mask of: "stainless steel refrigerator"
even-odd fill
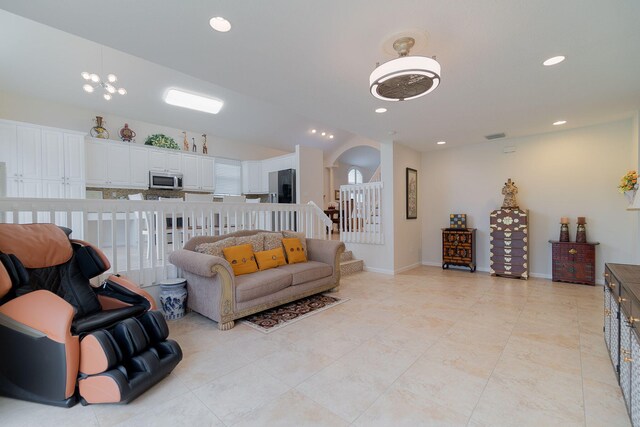
[[[296,204],[296,180],[295,169],[287,169],[269,173],[269,202],[274,203]],[[296,214],[293,212],[273,212],[272,217],[272,230],[281,230],[286,229],[297,230],[296,225]]]
[[[295,169],[288,169],[275,172],[269,172],[269,202],[274,203],[285,203],[296,204],[296,178]]]

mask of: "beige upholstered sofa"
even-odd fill
[[[184,249],[173,252],[169,258],[170,262],[179,268],[182,276],[187,282],[189,308],[217,322],[220,330],[228,330],[234,326],[234,320],[273,307],[321,292],[331,290],[338,290],[340,278],[340,256],[344,249],[344,244],[338,241],[315,239],[306,239],[308,262],[288,265],[248,274],[235,276],[230,265],[224,258],[194,251],[197,245],[204,243],[211,243],[230,237],[239,237],[252,236],[265,231],[259,230],[240,231],[220,236],[200,236],[192,238],[185,244]]]

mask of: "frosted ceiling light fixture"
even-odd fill
[[[231,29],[231,25],[229,21],[226,19],[222,17],[215,17],[210,19],[209,23],[211,27],[215,30],[219,32],[227,32]]]
[[[415,45],[415,39],[411,37],[401,37],[393,43],[393,47],[400,57],[377,66],[370,76],[370,91],[376,98],[387,101],[399,101],[415,99],[431,92],[440,85],[441,66],[435,59],[422,56],[408,56],[409,51]]]
[[[383,107],[382,107],[375,109],[375,112],[380,114],[383,113],[387,112],[387,109]]]
[[[552,66],[560,63],[564,61],[566,57],[561,55],[559,56],[552,57],[544,61],[543,64],[545,66]]]
[[[169,89],[164,96],[164,101],[168,104],[213,114],[219,113],[224,103],[220,100],[213,98],[195,94],[176,89]]]
[[[117,76],[113,74],[109,74],[106,80],[101,79],[100,76],[94,73],[85,72],[80,73],[82,77],[86,82],[83,86],[84,90],[89,93],[93,93],[96,89],[101,88],[103,89],[103,97],[106,101],[112,99],[112,95],[116,93],[122,95],[126,95],[127,91],[123,87],[117,88],[113,85],[118,81]]]
[[[567,121],[565,120],[561,120],[554,122],[553,125],[556,126],[562,125],[567,123]]]
[[[446,141],[439,141],[438,140],[437,145],[442,145],[446,144]]]

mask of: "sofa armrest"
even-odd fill
[[[0,326],[15,331],[23,336],[30,336],[36,338],[44,336],[50,340],[63,345],[64,353],[56,355],[41,354],[45,365],[51,361],[57,361],[56,357],[62,358],[64,365],[57,365],[56,369],[64,369],[65,373],[64,384],[51,384],[52,389],[64,388],[64,398],[70,398],[74,393],[79,363],[79,337],[71,335],[71,325],[75,311],[73,307],[63,299],[49,291],[37,290],[9,301],[0,307]],[[10,348],[1,351],[18,351],[21,349],[11,348],[11,343],[4,343]],[[20,366],[15,369],[28,369],[29,367]],[[34,367],[35,372],[39,371]]]
[[[335,240],[327,240],[307,238],[306,241],[307,245],[308,259],[311,260],[325,263],[334,267],[334,276],[340,269],[340,256],[345,249],[345,246],[343,242]]]
[[[222,268],[226,269],[232,277],[234,277],[232,268],[228,262],[223,258],[184,249],[174,251],[170,254],[169,259],[170,262],[179,268],[193,274],[204,277],[212,277],[216,275],[221,267]]]

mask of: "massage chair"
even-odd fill
[[[98,287],[91,286],[90,279],[110,269],[110,262],[100,250],[86,242],[69,238],[71,230],[51,224],[0,224],[0,395],[58,406],[71,407],[79,400],[82,404],[105,403],[128,403],[168,375],[182,359],[182,351],[176,342],[168,339],[168,327],[151,296],[124,277],[112,274]]]

